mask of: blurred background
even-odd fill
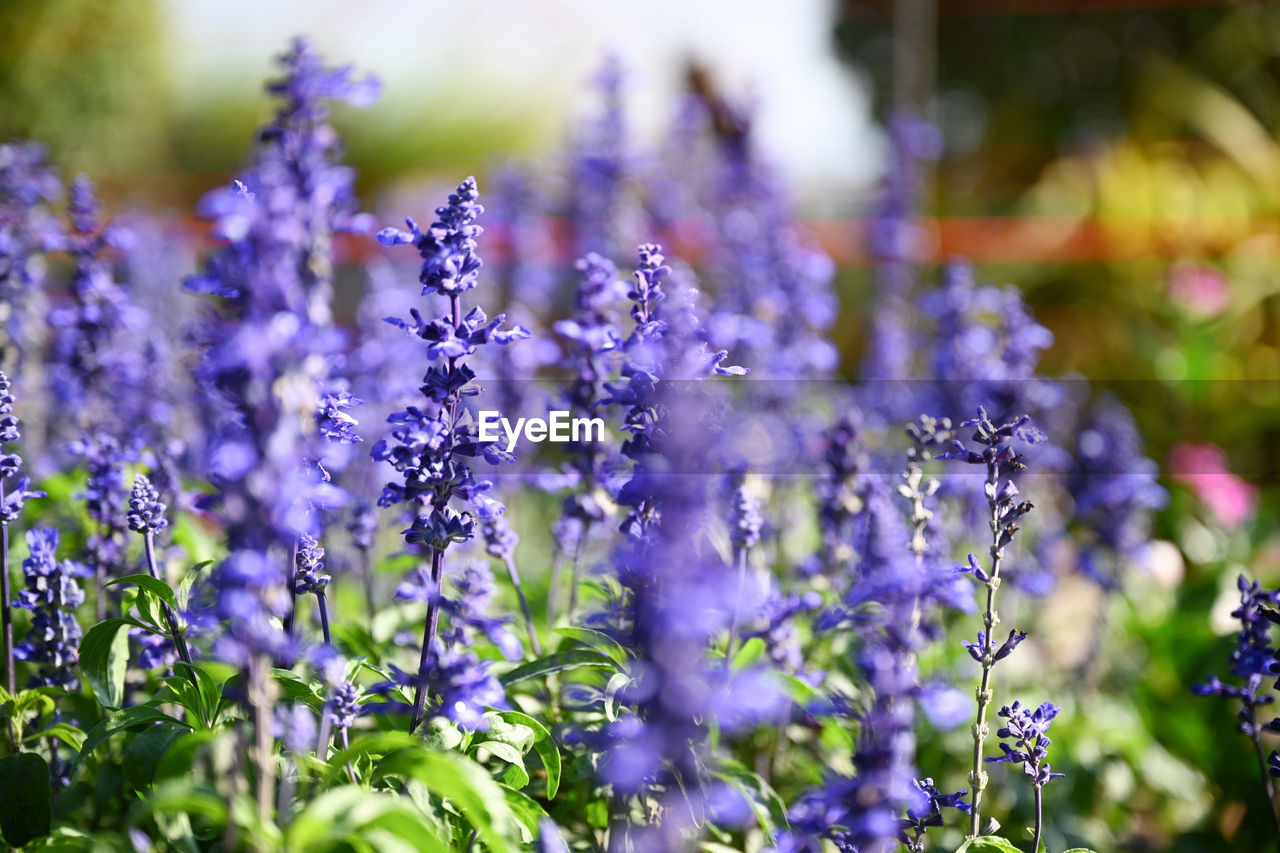
[[[1106,850],[1257,850],[1269,833],[1249,751],[1225,702],[1190,697],[1190,684],[1225,665],[1236,574],[1244,571],[1275,587],[1280,581],[1280,539],[1275,522],[1280,449],[1280,11],[1278,4],[1147,0],[662,0],[602,3],[579,0],[365,3],[223,0],[8,0],[0,5],[0,136],[43,140],[62,171],[93,174],[113,209],[160,208],[196,228],[191,212],[200,195],[231,180],[271,107],[260,86],[292,34],[307,33],[328,58],[378,75],[385,93],[372,109],[336,113],[362,195],[378,210],[391,189],[488,174],[511,158],[554,157],[578,119],[596,105],[590,79],[610,51],[622,60],[629,132],[660,149],[682,90],[709,86],[753,107],[756,143],[788,179],[800,215],[838,265],[842,369],[855,375],[872,287],[864,224],[890,160],[883,120],[898,107],[932,120],[946,142],[920,197],[926,268],[955,253],[968,256],[986,279],[1017,285],[1057,340],[1041,363],[1049,375],[1079,374],[1113,391],[1132,408],[1171,495],[1147,569],[1112,612],[1109,668],[1078,686],[1084,721],[1057,734],[1074,772],[1060,831]]]

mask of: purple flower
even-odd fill
[[[131,434],[142,427],[134,418],[142,412],[138,398],[145,395],[145,367],[139,334],[146,326],[146,316],[133,305],[128,290],[115,281],[110,252],[130,239],[128,233],[115,224],[99,225],[99,206],[91,181],[79,175],[72,184],[69,211],[72,227],[65,240],[75,263],[70,284],[70,304],[56,304],[47,317],[53,333],[49,357],[49,382],[56,404],[79,415],[76,420],[66,422],[73,430],[77,423],[107,426]]]
[[[56,556],[60,534],[56,528],[36,528],[25,533],[30,555],[23,563],[24,588],[18,591],[14,604],[32,612],[32,623],[26,639],[15,647],[14,657],[38,666],[29,682],[31,686],[59,686],[74,690],[78,687],[76,668],[79,658],[80,627],[74,613],[84,600],[84,595],[75,578],[89,574],[87,568],[68,560],[59,561]]]
[[[1016,701],[1010,706],[1003,706],[997,715],[1010,721],[996,733],[999,737],[1014,742],[1012,747],[1006,742],[999,743],[1003,754],[997,757],[989,757],[984,760],[989,763],[1002,763],[1019,764],[1037,789],[1053,779],[1064,777],[1062,773],[1052,773],[1047,758],[1048,748],[1052,742],[1047,733],[1051,723],[1061,709],[1049,703],[1043,703],[1033,711]]]
[[[314,537],[304,533],[299,538],[295,554],[295,566],[293,578],[293,588],[296,595],[314,594],[322,595],[331,581],[330,576],[323,571],[325,551]]]
[[[62,197],[62,185],[55,171],[49,166],[43,146],[35,143],[16,141],[0,145],[0,302],[11,307],[5,326],[4,353],[8,364],[20,363],[28,342],[25,329],[30,320],[31,305],[28,295],[38,289],[44,278],[43,254],[63,244],[62,228],[47,207]],[[7,354],[11,349],[16,357],[10,360]]]
[[[329,99],[367,104],[377,85],[354,79],[349,68],[327,69],[306,41],[298,39],[280,60],[283,75],[268,88],[280,100],[274,118],[260,133],[253,164],[234,187],[208,196],[202,211],[216,220],[215,233],[226,243],[206,259],[201,273],[186,280],[187,288],[216,296],[222,304],[194,334],[202,350],[195,375],[209,432],[202,465],[218,493],[211,502],[221,508],[231,554],[215,571],[216,616],[227,623],[227,633],[215,646],[228,659],[240,663],[261,654],[287,658],[288,640],[274,620],[290,616],[288,557],[301,535],[319,535],[323,513],[340,505],[346,497],[330,477],[345,461],[340,448],[355,435],[343,409],[355,401],[335,390],[344,387],[334,372],[345,341],[330,317],[333,233],[367,230],[367,218],[357,213],[351,170],[338,164],[341,151],[337,134],[327,121]]]
[[[1280,731],[1280,717],[1263,724],[1258,719],[1258,709],[1274,702],[1274,696],[1262,692],[1263,681],[1276,672],[1275,661],[1280,660],[1271,640],[1271,627],[1280,620],[1276,607],[1280,604],[1280,590],[1266,590],[1256,581],[1249,581],[1243,574],[1237,580],[1241,604],[1231,614],[1240,624],[1235,647],[1231,653],[1229,670],[1241,683],[1226,684],[1216,676],[1209,675],[1206,681],[1192,686],[1192,692],[1201,696],[1218,696],[1239,701],[1237,731],[1257,741],[1262,730]]]
[[[1082,541],[1080,564],[1085,575],[1105,589],[1114,590],[1119,586],[1121,569],[1140,559],[1150,538],[1151,512],[1166,505],[1167,495],[1158,483],[1158,466],[1144,455],[1143,442],[1130,413],[1118,400],[1104,397],[1086,412],[1083,424],[1078,428],[1073,464],[1066,483],[1073,500],[1073,523]]]
[[[156,533],[168,526],[168,520],[166,516],[166,505],[160,501],[159,493],[144,474],[137,474],[128,502],[127,524],[130,530],[140,533]]]

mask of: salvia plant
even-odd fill
[[[86,176],[64,186],[37,143],[0,144],[0,323],[0,590],[4,675],[0,693],[0,832],[8,847],[107,850],[743,851],[1059,851],[1087,830],[1060,817],[1082,772],[1072,738],[1084,736],[1072,679],[1097,669],[1108,620],[1094,617],[1084,665],[1058,678],[1041,628],[1053,585],[1088,579],[1102,611],[1123,600],[1167,499],[1132,416],[1117,399],[1042,371],[1040,355],[1054,343],[1015,288],[989,285],[961,258],[928,270],[918,220],[924,171],[943,143],[937,130],[907,113],[892,116],[890,171],[870,221],[874,285],[859,383],[840,378],[834,263],[796,219],[785,183],[760,150],[753,112],[699,84],[678,109],[668,148],[656,151],[628,133],[625,66],[612,57],[596,80],[597,107],[554,163],[505,164],[481,204],[481,180],[466,177],[423,224],[379,228],[357,201],[330,104],[371,105],[379,86],[296,39],[266,89],[275,104],[241,171],[199,203],[212,239],[199,253],[148,216],[111,217]],[[1194,689],[1233,702],[1273,804],[1280,754],[1269,748],[1280,594],[1243,578],[1229,672]],[[559,441],[551,409],[604,427]],[[494,409],[518,427],[515,445],[482,429]],[[1015,695],[1052,699],[1032,709]]]

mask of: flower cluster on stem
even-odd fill
[[[1030,502],[1015,500],[1020,492],[1010,477],[1027,467],[1014,446],[1042,444],[1046,437],[1024,415],[998,426],[991,422],[985,409],[979,407],[977,418],[961,422],[960,429],[973,428],[972,440],[981,449],[971,450],[958,440],[951,440],[950,450],[938,457],[986,467],[984,489],[990,514],[991,542],[988,567],[984,568],[972,554],[966,571],[987,590],[977,644],[964,641],[969,653],[981,666],[981,680],[976,692],[977,710],[972,730],[974,744],[972,769],[968,778],[972,786],[969,837],[977,837],[981,831],[980,814],[982,795],[987,783],[987,773],[982,769],[984,744],[988,732],[987,711],[992,699],[992,671],[997,662],[1008,656],[1027,634],[1013,630],[1001,645],[995,646],[995,629],[998,624],[997,597],[1006,549],[1020,528],[1019,520],[1033,508]]]
[[[453,543],[472,539],[474,524],[471,514],[457,511],[449,505],[455,500],[466,501],[482,519],[504,510],[501,504],[485,495],[493,484],[476,478],[466,460],[481,455],[493,464],[509,457],[496,447],[479,441],[476,424],[463,421],[462,399],[475,393],[475,372],[466,359],[489,342],[504,345],[530,336],[522,326],[503,331],[504,314],[490,320],[477,305],[464,313],[462,296],[475,287],[482,264],[475,241],[483,229],[475,221],[483,213],[475,178],[467,178],[436,212],[437,220],[424,230],[407,218],[408,231],[388,227],[377,234],[383,246],[413,244],[423,260],[419,276],[423,296],[441,297],[447,306],[443,314],[428,321],[416,307],[408,320],[388,318],[390,322],[423,341],[430,366],[423,377],[420,405],[411,405],[387,418],[394,427],[391,440],[380,440],[372,450],[373,459],[390,463],[400,479],[385,486],[378,505],[407,504],[416,516],[404,535],[408,544],[425,546],[430,556],[430,584],[438,593],[443,578],[445,550]],[[440,602],[434,595],[428,603],[409,730],[414,730],[424,721],[429,681],[432,673],[451,673],[455,669],[443,666],[442,651],[436,637]]]

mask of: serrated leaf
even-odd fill
[[[47,761],[37,753],[15,753],[0,759],[0,834],[10,846],[17,848],[48,834],[51,827],[51,780]]]
[[[593,667],[616,668],[616,662],[594,649],[582,648],[555,652],[517,667],[499,677],[499,681],[506,687],[522,681],[558,672],[584,667]]]
[[[508,721],[519,723],[531,729],[534,734],[533,748],[540,758],[547,773],[546,795],[548,800],[554,799],[558,791],[562,774],[562,764],[559,749],[550,731],[541,722],[530,716],[517,711],[498,711],[496,715]]]
[[[150,785],[154,779],[156,770],[163,755],[175,741],[190,731],[185,725],[162,723],[145,728],[126,748],[123,755],[123,770],[126,781],[136,790],[140,790]]]
[[[593,648],[606,655],[620,667],[626,668],[628,658],[626,651],[616,640],[601,632],[592,629],[577,627],[561,627],[554,629],[554,633],[561,635]]]
[[[1022,853],[1015,845],[1006,839],[994,836],[981,836],[967,841],[958,849],[956,853]]]
[[[97,624],[84,635],[80,648],[80,669],[102,707],[114,709],[121,706],[124,696],[124,680],[128,665],[128,633],[121,630],[131,624],[131,620],[112,618]]]

